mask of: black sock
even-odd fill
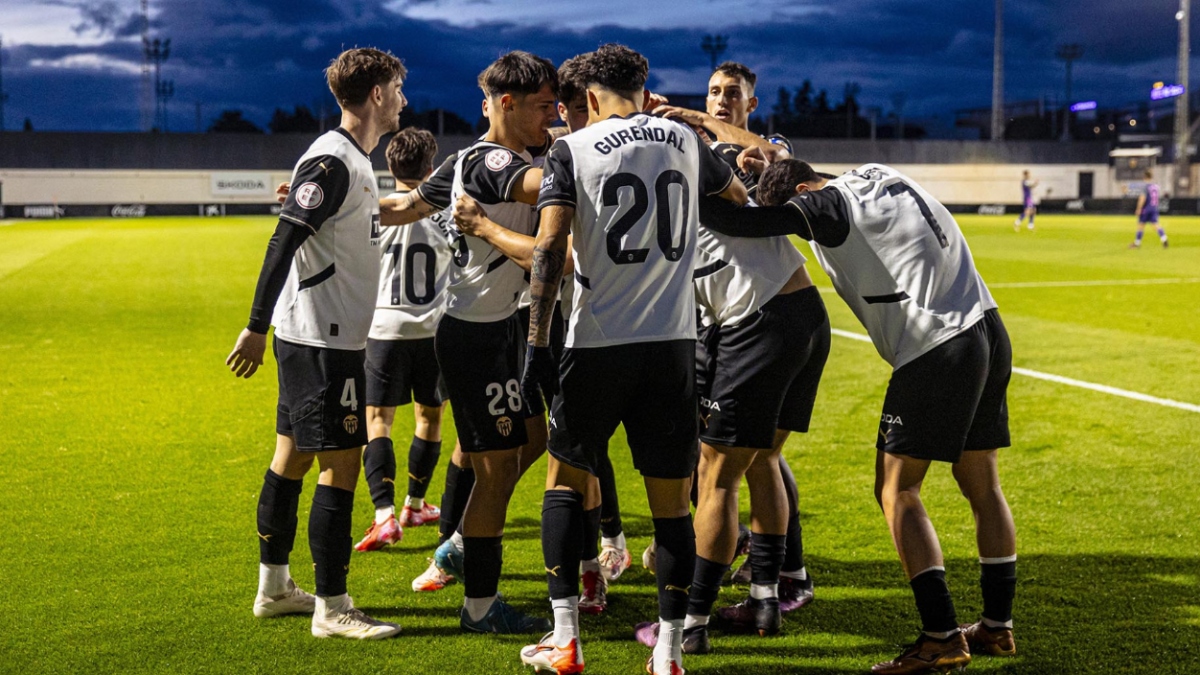
[[[615,538],[621,534],[623,530],[618,497],[615,482],[615,477],[611,462],[606,454],[599,459],[596,466],[601,492],[601,501],[600,525],[602,535],[607,538]]]
[[[442,496],[440,521],[439,526],[439,545],[443,543],[453,535],[460,523],[475,482],[475,473],[472,468],[463,468],[451,462],[448,467],[445,479],[445,488]]]
[[[659,605],[659,617],[664,620],[677,620],[686,618],[688,602],[688,589],[692,582],[695,570],[695,537],[691,515],[675,518],[653,518],[655,539],[657,544],[656,561],[656,571]]]
[[[363,453],[363,464],[367,482],[373,504],[377,509],[395,506],[395,492],[396,462],[392,439],[383,437],[369,441]]]
[[[778,583],[780,570],[786,553],[786,535],[776,535],[752,533],[751,538],[751,549],[749,557],[751,568],[751,583],[759,585],[769,585]]]
[[[695,569],[690,590],[687,597],[687,615],[708,616],[719,595],[722,580],[729,569],[731,565],[715,562],[696,555],[695,560]]]
[[[1007,622],[1012,620],[1012,608],[1015,592],[1017,578],[1016,573],[1016,560],[1009,562],[990,564],[981,564],[981,577],[980,581],[984,604],[983,617],[996,622]]]
[[[408,458],[408,496],[424,499],[437,464],[440,458],[441,441],[430,441],[414,437],[410,446]]]
[[[794,512],[789,516],[787,533],[785,539],[785,550],[783,563],[780,571],[796,572],[805,567],[803,552],[802,531],[798,512]]]
[[[579,595],[579,577],[580,553],[585,544],[585,513],[583,509],[583,494],[568,490],[548,490],[544,492],[541,531],[542,548],[551,600],[574,597]]]
[[[600,506],[584,512],[583,529],[583,537],[581,553],[581,560],[594,560],[598,558],[599,552],[599,543],[601,510]]]
[[[464,596],[470,598],[488,598],[497,594],[503,559],[503,536],[497,537],[463,537],[464,549],[463,567],[464,577]]]
[[[316,595],[326,597],[338,596],[346,593],[346,583],[352,548],[351,527],[352,523],[354,492],[319,484],[315,489],[309,523],[309,539],[314,567]]]
[[[798,490],[794,475],[786,461],[780,455],[779,464],[788,500],[789,516],[786,537],[786,551],[781,571],[794,572],[798,571],[805,566],[803,555],[802,533],[798,505]]]
[[[257,508],[257,528],[260,550],[260,562],[264,564],[279,565],[288,564],[297,528],[297,509],[303,481],[286,479],[268,469],[266,473]]]
[[[931,569],[920,574],[910,580],[916,603],[922,622],[922,631],[930,633],[944,633],[953,631],[958,628],[955,609],[949,592],[944,569]]]

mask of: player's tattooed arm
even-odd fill
[[[396,197],[392,198],[382,198],[379,203],[381,223],[384,226],[400,226],[410,224],[443,210],[423,199],[416,189]]]
[[[575,212],[575,207],[562,205],[549,205],[540,210],[539,230],[532,254],[530,323],[528,339],[529,346],[544,347],[549,345],[550,329],[553,318],[553,308],[567,263],[570,228]]]

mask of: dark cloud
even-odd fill
[[[416,107],[446,107],[473,121],[480,114],[475,75],[500,53],[520,47],[559,61],[608,41],[624,42],[645,53],[652,64],[652,87],[702,92],[709,58],[698,48],[704,33],[717,32],[730,36],[726,57],[742,61],[759,72],[762,110],[769,110],[779,86],[795,87],[807,78],[838,102],[845,81],[861,83],[863,103],[891,111],[893,93],[907,93],[906,116],[949,120],[954,109],[986,106],[990,103],[993,3],[943,0],[846,0],[796,12],[786,4],[728,28],[706,30],[657,26],[602,26],[571,31],[551,25],[488,24],[469,27],[407,18],[385,8],[382,0],[163,0],[156,3],[155,34],[172,38],[172,53],[162,75],[175,81],[173,128],[193,130],[196,104],[201,103],[202,125],[226,108],[242,109],[247,117],[263,125],[274,108],[301,104],[333,110],[320,70],[344,47],[378,46],[403,57],[410,72],[405,92]],[[1109,106],[1143,100],[1152,81],[1173,78],[1176,43],[1175,0],[1093,0],[1085,4],[1066,0],[1008,0],[1006,15],[1006,94],[1010,101],[1062,96],[1063,65],[1054,59],[1055,46],[1069,41],[1084,45],[1084,57],[1075,65],[1077,98],[1094,98]],[[28,115],[38,128],[136,129],[140,59],[139,22],[104,0],[65,4],[80,8],[83,30],[112,38],[98,45],[5,48],[9,124]]]

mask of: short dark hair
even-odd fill
[[[648,78],[649,66],[647,59],[639,53],[623,45],[612,43],[602,46],[590,55],[580,67],[580,77],[589,86],[594,84],[604,89],[620,94],[632,94],[644,88]]]
[[[756,86],[757,78],[756,74],[743,64],[733,61],[726,61],[717,66],[713,73],[714,74],[720,73],[730,77],[738,77],[745,81],[752,91]]]
[[[414,127],[410,127],[402,130],[394,135],[386,147],[385,154],[390,173],[398,180],[422,180],[432,169],[434,159],[438,151],[438,146],[434,135],[429,131]]]
[[[1147,169],[1144,174],[1144,178],[1150,181],[1153,177],[1153,171],[1149,169]]]
[[[558,99],[565,104],[585,94],[587,83],[581,79],[581,72],[590,53],[585,53],[573,57],[563,62],[558,69],[557,73],[558,81]]]
[[[819,176],[810,165],[802,161],[793,159],[788,159],[774,162],[762,174],[758,182],[756,199],[761,206],[774,206],[783,204],[796,194],[796,186],[802,183],[816,180]]]
[[[396,79],[405,77],[407,72],[402,62],[391,53],[372,48],[355,48],[343,52],[336,57],[325,70],[328,86],[342,108],[364,104],[375,86],[386,86]]]
[[[490,97],[504,94],[527,95],[537,93],[548,83],[557,96],[558,84],[557,70],[549,60],[524,51],[516,50],[503,55],[486,68],[478,77],[477,82],[486,95]]]

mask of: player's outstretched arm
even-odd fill
[[[482,239],[526,271],[531,271],[535,241],[534,237],[517,233],[494,222],[487,217],[478,203],[468,195],[462,194],[453,206],[452,214],[456,224],[463,233]]]
[[[840,246],[848,238],[850,223],[846,216],[841,195],[834,190],[821,190],[798,195],[782,205],[747,208],[735,206],[725,200],[708,197],[700,197],[700,218],[707,228],[719,233],[737,237],[760,238],[795,234],[802,238],[830,248]]]
[[[747,146],[740,154],[737,159],[738,166],[744,171],[757,175],[761,175],[771,163],[791,158],[791,154],[782,145],[768,143],[764,145]]]
[[[540,213],[539,230],[532,253],[530,325],[528,339],[530,346],[545,347],[549,345],[550,329],[553,318],[553,309],[567,264],[570,229],[575,212],[575,207],[563,205],[551,205],[543,208]]]
[[[748,190],[738,177],[735,175],[729,185],[720,193],[716,196],[740,206],[745,206],[749,201]]]
[[[417,221],[443,210],[426,201],[416,189],[393,198],[382,198],[379,205],[381,225],[386,226],[403,226]]]

